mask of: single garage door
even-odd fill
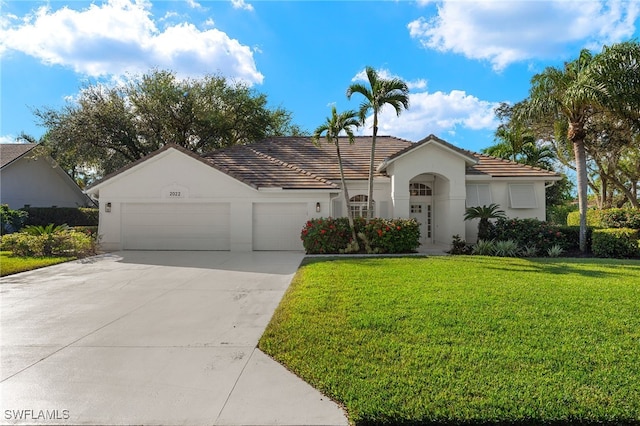
[[[303,246],[300,237],[300,233],[307,219],[307,203],[255,203],[253,206],[253,250],[303,250]]]
[[[211,203],[207,204],[193,203],[127,203],[122,205],[122,228],[123,248],[127,250],[230,250],[230,208],[228,203]]]

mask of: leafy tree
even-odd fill
[[[339,167],[343,194],[348,215],[349,224],[352,235],[352,242],[355,246],[353,250],[358,251],[358,245],[353,216],[350,206],[350,199],[346,182],[341,154],[340,150],[339,137],[342,132],[346,134],[350,145],[355,141],[353,129],[359,127],[360,123],[358,112],[351,110],[338,114],[335,106],[333,106],[331,116],[326,119],[325,123],[317,127],[314,132],[313,137],[313,142],[317,144],[324,133],[327,142],[335,144]]]
[[[204,153],[219,148],[237,144],[246,144],[271,136],[304,134],[300,127],[291,123],[291,113],[282,108],[268,108],[266,95],[257,92],[243,84],[231,84],[222,77],[209,75],[199,79],[180,80],[170,71],[154,70],[119,86],[111,87],[100,84],[89,85],[82,90],[76,100],[57,110],[48,108],[36,109],[35,115],[47,130],[45,142],[54,158],[62,164],[74,164],[95,171],[99,175],[108,174],[131,162],[141,158],[168,143],[174,143],[198,153]]]
[[[368,79],[369,87],[361,83],[355,83],[349,86],[347,90],[347,96],[349,100],[354,93],[359,93],[365,98],[360,105],[360,116],[363,123],[370,110],[373,114],[373,129],[369,171],[368,182],[368,201],[367,214],[371,219],[373,216],[373,182],[376,139],[378,131],[378,114],[386,104],[391,105],[399,116],[403,109],[409,109],[409,90],[407,84],[399,78],[385,79],[381,78],[373,67],[367,66],[365,70]]]
[[[561,68],[549,67],[532,78],[532,86],[528,97],[520,111],[530,118],[546,120],[554,123],[554,129],[566,129],[566,139],[572,145],[577,177],[578,200],[580,215],[580,250],[585,252],[587,226],[586,222],[587,200],[587,160],[585,144],[587,133],[585,127],[591,117],[606,110],[637,124],[640,99],[637,95],[640,91],[638,73],[638,62],[640,58],[640,49],[634,42],[610,48],[605,47],[599,55],[594,56],[587,50],[582,50],[578,58]]]
[[[478,240],[486,240],[490,238],[491,226],[490,219],[497,219],[506,217],[505,213],[498,204],[493,203],[489,205],[470,207],[465,210],[464,220],[468,220],[479,219],[478,226]]]

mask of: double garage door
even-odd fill
[[[122,205],[122,234],[123,248],[129,250],[230,250],[234,236],[231,231],[230,203],[127,203]],[[303,250],[300,235],[301,229],[307,219],[307,203],[254,203],[252,214],[252,223],[239,227],[243,233],[251,226],[253,250]],[[237,241],[247,240],[244,236],[235,235]]]

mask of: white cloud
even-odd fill
[[[21,142],[17,141],[15,136],[13,135],[0,135],[0,144],[19,143]]]
[[[204,9],[203,6],[196,1],[194,0],[186,0],[186,1],[189,6],[190,7],[196,9]]]
[[[247,3],[243,0],[231,0],[232,6],[236,9],[243,9],[249,11],[253,11],[254,9],[252,5],[248,3]]]
[[[251,84],[263,82],[263,75],[257,70],[251,48],[230,37],[225,33],[215,28],[200,30],[190,23],[181,23],[159,30],[150,11],[152,5],[144,0],[110,0],[99,6],[93,4],[86,9],[78,11],[66,7],[53,11],[46,6],[23,18],[22,22],[3,20],[0,29],[0,56],[12,50],[21,52],[39,59],[45,64],[71,67],[77,72],[92,76],[118,76],[127,73],[143,73],[154,67],[170,69],[183,77],[195,77],[208,73],[217,72],[224,76]]]
[[[569,44],[578,43],[585,47],[596,48],[632,37],[635,30],[635,22],[640,13],[640,3],[636,1],[614,0],[567,1],[561,0],[550,0],[534,1],[528,0],[506,1],[502,0],[468,1],[445,0],[437,2],[437,16],[428,19],[423,17],[408,23],[409,34],[420,41],[424,47],[441,51],[461,54],[471,59],[488,60],[498,72],[512,63],[536,58],[555,59],[566,55]]]
[[[419,79],[414,81],[405,81],[409,89],[424,89],[427,85],[427,81],[424,79]],[[382,68],[377,70],[378,76],[383,79],[392,79],[397,78],[403,80],[403,78],[392,73],[387,69]],[[354,76],[351,81],[353,82],[360,81],[367,82],[368,80],[366,73],[366,70],[363,69]]]
[[[493,111],[500,103],[484,101],[459,90],[453,90],[447,94],[440,91],[432,93],[425,92],[410,94],[410,108],[402,112],[400,116],[396,116],[395,109],[386,105],[379,116],[379,135],[393,135],[410,140],[417,141],[430,134],[451,134],[461,127],[472,130],[494,130],[498,124]],[[372,116],[368,116],[360,134],[372,134]]]

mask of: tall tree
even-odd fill
[[[585,145],[586,132],[585,127],[590,117],[603,111],[610,111],[616,114],[622,114],[631,121],[636,120],[640,100],[637,96],[640,91],[638,86],[637,67],[639,58],[637,44],[630,44],[617,48],[604,48],[602,52],[595,57],[586,49],[582,51],[577,59],[566,64],[562,69],[550,67],[533,77],[529,96],[521,111],[530,117],[547,119],[566,123],[566,139],[572,143],[577,177],[578,202],[580,214],[580,251],[586,251],[586,221],[587,199],[587,163]]]
[[[407,84],[399,78],[385,79],[380,77],[374,68],[367,66],[365,70],[368,79],[369,87],[361,83],[355,83],[349,86],[347,90],[347,96],[349,100],[354,93],[359,93],[365,98],[360,105],[360,113],[361,121],[364,123],[367,114],[371,111],[373,115],[373,129],[370,159],[368,182],[368,198],[367,217],[373,218],[373,182],[376,139],[378,131],[378,115],[385,105],[391,105],[399,116],[403,109],[409,109],[409,90]]]
[[[154,70],[146,74],[134,77],[126,84],[114,87],[97,84],[85,87],[74,102],[70,102],[59,110],[47,108],[37,109],[35,115],[47,130],[47,143],[51,149],[52,154],[61,153],[74,159],[76,164],[85,165],[97,171],[98,175],[107,174],[150,153],[168,143],[174,143],[198,153],[203,153],[219,148],[237,144],[247,144],[269,136],[302,133],[299,127],[291,123],[291,113],[282,108],[270,108],[267,103],[267,97],[242,84],[231,84],[222,77],[209,75],[199,79],[180,80],[172,71]]]
[[[340,149],[340,134],[344,132],[346,135],[350,144],[353,144],[355,140],[353,130],[360,126],[359,114],[355,111],[351,110],[338,114],[335,106],[333,106],[331,116],[326,118],[326,122],[316,128],[313,135],[313,140],[316,145],[324,133],[327,142],[335,145],[338,161],[341,180],[341,185],[347,211],[349,224],[352,236],[352,242],[354,251],[358,250],[357,238],[354,223],[353,213],[350,207],[350,199],[348,191]]]

